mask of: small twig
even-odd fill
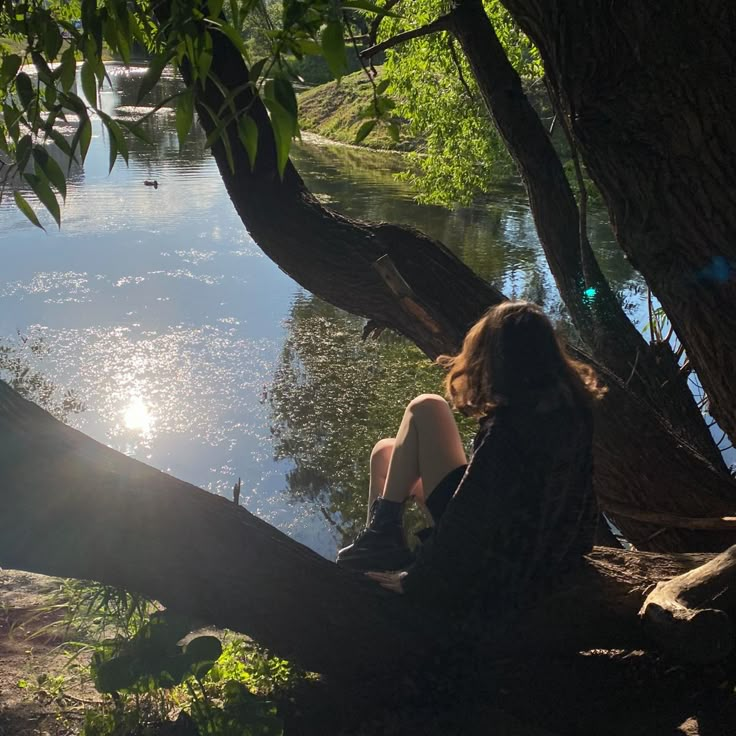
[[[470,103],[474,104],[475,100],[471,90],[465,78],[455,46],[454,40],[452,36],[448,36],[448,45],[450,56],[456,68],[460,82],[468,96]]]
[[[632,368],[631,372],[628,378],[624,384],[627,389],[632,379],[635,374],[639,359],[640,355],[640,351],[638,347],[637,349],[635,359]]]
[[[385,13],[376,17],[370,25],[366,39],[370,46],[375,45],[380,25],[386,16]],[[387,12],[397,5],[402,0],[387,0],[385,4],[380,8],[384,11]]]
[[[353,32],[351,24],[343,13],[343,19],[353,46],[355,52],[364,73],[370,83],[372,88],[373,104],[376,117],[380,116],[378,105],[378,94],[375,79],[377,72],[375,68],[371,62],[366,63],[362,55],[358,50],[358,41]]]
[[[667,528],[660,528],[650,535],[644,540],[645,544],[651,542],[655,538],[663,533],[667,531]],[[644,591],[645,595],[646,595],[657,585],[653,583],[649,586],[649,590]]]
[[[579,195],[578,208],[579,216],[578,220],[579,236],[580,264],[586,288],[590,286],[591,279],[589,272],[589,255],[591,248],[587,233],[587,209],[588,195],[583,176],[577,149],[573,136],[570,123],[562,108],[559,96],[552,87],[552,82],[545,75],[545,82],[548,94],[556,117],[560,123],[569,147],[574,168]]]
[[[655,325],[654,314],[652,299],[652,293],[650,288],[648,286],[647,291],[648,312],[650,331],[651,340],[649,341],[654,343],[656,336],[655,332],[658,330]]]
[[[421,27],[400,33],[382,42],[363,50],[360,55],[363,58],[371,58],[380,52],[388,49],[410,40],[450,29],[453,21],[452,13],[448,13]]]
[[[554,113],[550,126],[548,133],[551,137],[552,136],[557,122],[557,115],[558,114]]]

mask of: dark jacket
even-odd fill
[[[560,405],[548,411],[502,407],[482,425],[474,443],[474,452],[461,482],[433,534],[423,545],[402,583],[406,596],[418,602],[448,608],[475,606],[490,609],[526,603],[534,592],[545,588],[591,549],[598,515],[592,487],[592,416],[587,408]]]

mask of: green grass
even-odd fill
[[[299,98],[300,125],[302,130],[315,133],[334,141],[349,144],[354,144],[357,131],[366,118],[360,114],[371,105],[373,97],[373,87],[363,71],[359,71],[342,78],[339,82],[333,81],[318,86],[301,93]],[[391,139],[385,126],[379,124],[360,145],[368,148],[403,151],[417,149],[418,141],[414,139],[405,139],[403,135],[398,143]],[[378,68],[380,80],[381,66]]]

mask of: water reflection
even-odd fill
[[[295,300],[287,323],[288,331],[269,399],[271,409],[276,459],[290,459],[293,465],[286,477],[288,491],[296,500],[315,502],[344,542],[353,536],[364,521],[368,479],[368,460],[372,446],[381,438],[394,436],[407,401],[419,393],[440,391],[442,373],[417,348],[397,336],[366,343],[361,342],[362,321],[335,308],[308,294],[299,294]],[[467,424],[466,431],[472,434],[472,424]]]
[[[60,231],[42,214],[48,233],[39,232],[6,200],[0,206],[0,336],[14,337],[19,329],[25,339],[50,349],[26,354],[39,396],[52,384],[71,388],[74,394],[55,400],[74,425],[101,441],[211,491],[229,496],[236,478],[243,477],[241,501],[258,514],[329,557],[343,534],[350,535],[361,522],[367,482],[367,458],[374,441],[395,431],[406,401],[419,392],[438,389],[439,374],[415,349],[390,335],[377,343],[360,343],[361,320],[345,315],[302,291],[262,254],[237,217],[198,129],[180,152],[171,107],[163,107],[144,123],[154,145],[130,138],[130,166],[120,163],[109,175],[106,134],[98,120],[93,121],[93,139],[85,166],[72,176]],[[410,189],[392,177],[400,164],[396,157],[370,154],[349,148],[298,145],[294,155],[308,185],[333,206],[358,218],[409,223],[448,243],[469,264],[512,296],[527,295],[559,312],[559,300],[540,251],[522,192],[500,189],[487,203],[453,212],[414,203]],[[104,111],[136,118],[143,110],[134,106],[142,69],[108,68],[114,86],[101,97]],[[626,299],[637,301],[632,272],[608,244],[603,229],[594,232],[605,267]],[[165,76],[145,106],[150,109],[178,89],[172,76]],[[15,363],[0,351],[0,372],[9,376]],[[74,396],[83,396],[87,411],[75,412]],[[155,178],[158,188],[143,185]]]
[[[154,420],[149,408],[140,396],[134,396],[124,411],[124,421],[126,428],[140,432],[143,435],[150,435],[151,430]]]

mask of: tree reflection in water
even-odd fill
[[[316,503],[347,542],[365,523],[369,454],[379,438],[394,436],[406,404],[416,394],[441,391],[442,371],[414,346],[396,335],[384,333],[378,341],[361,342],[362,320],[342,312],[311,295],[301,294],[294,302],[288,322],[289,332],[281,356],[270,398],[276,460],[290,459],[294,467],[287,475],[288,491],[295,500],[309,500]],[[463,422],[463,430],[470,436],[475,429],[471,422]]]

